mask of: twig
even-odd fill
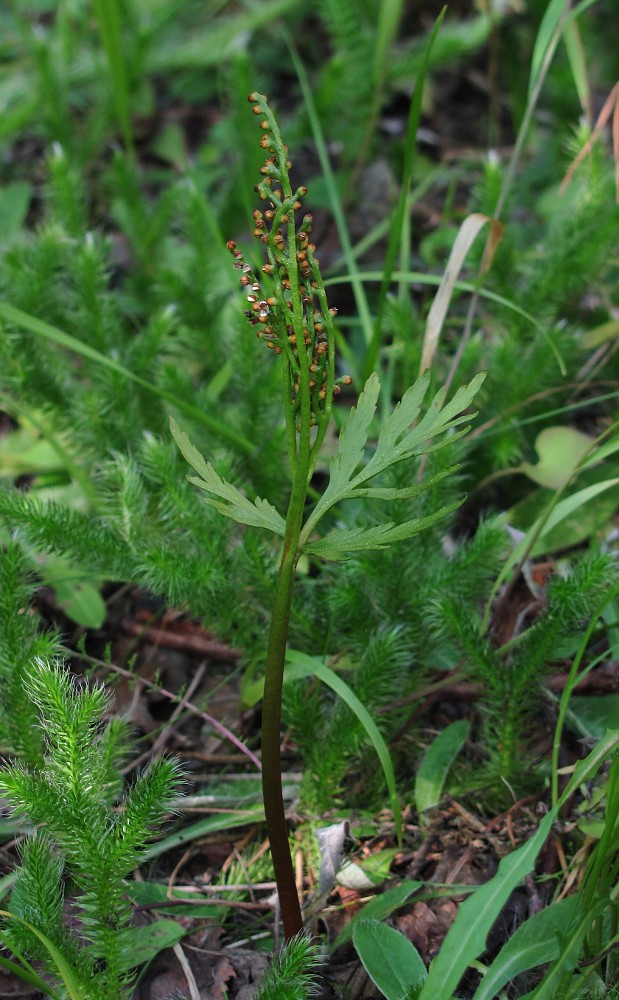
[[[119,675],[138,682],[148,688],[156,691],[205,721],[217,731],[223,738],[228,740],[235,746],[261,771],[262,767],[260,760],[233,732],[212,716],[188,702],[185,698],[173,693],[165,688],[115,664],[103,661],[91,656],[87,656],[88,661],[102,668],[111,670]]]
[[[127,618],[122,618],[118,626],[126,633],[137,637],[153,645],[173,649],[178,649],[198,655],[223,660],[238,660],[242,655],[241,651],[199,634],[180,633],[161,628],[144,626]]]
[[[181,946],[177,943],[173,949],[185,976],[189,989],[191,1000],[200,1000],[201,996],[198,986],[188,961]]]
[[[169,736],[174,728],[174,724],[181,714],[183,710],[183,704],[179,702],[176,706],[167,724],[162,730],[152,746],[151,751],[152,758],[158,756],[162,750]],[[190,699],[198,687],[204,675],[206,667],[204,663],[198,667],[184,696],[184,699],[188,704]]]

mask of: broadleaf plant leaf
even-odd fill
[[[464,414],[485,378],[485,373],[477,374],[469,384],[458,389],[449,403],[445,404],[445,389],[439,389],[421,420],[416,425],[431,376],[426,372],[409,388],[381,428],[375,450],[367,464],[362,465],[366,446],[380,391],[380,383],[377,374],[371,375],[340,434],[338,453],[330,462],[330,478],[326,489],[306,523],[301,536],[301,543],[308,551],[323,555],[316,542],[307,543],[319,520],[339,501],[364,496],[381,497],[381,493],[365,492],[365,484],[395,464],[435,450],[456,439],[456,435],[437,443],[434,439],[469,419],[471,414]],[[415,533],[428,525],[413,527],[416,522],[410,521],[406,528],[389,523],[373,528],[362,538],[360,532],[333,533],[326,547],[332,559],[336,550],[351,551],[351,542],[355,539],[354,549],[380,547]],[[399,536],[395,533],[402,527],[405,532]],[[390,499],[389,494],[384,493],[381,498]],[[439,516],[449,511],[444,507]],[[393,532],[389,541],[384,536]]]
[[[560,954],[560,944],[559,935],[567,930],[579,905],[578,896],[571,896],[557,902],[540,911],[519,926],[500,951],[485,974],[474,996],[474,1000],[493,1000],[505,985],[522,973],[555,960]]]
[[[160,918],[153,923],[129,929],[127,953],[121,957],[122,966],[128,971],[151,960],[163,950],[174,947],[184,936],[187,932],[179,921],[171,919]]]
[[[457,720],[448,726],[440,733],[436,737],[425,752],[421,760],[415,784],[415,802],[417,810],[420,814],[426,810],[434,807],[439,804],[445,780],[452,763],[462,748],[467,738],[470,726],[467,720]]]
[[[538,463],[523,462],[520,468],[529,478],[540,485],[553,489],[558,489],[567,485],[584,458],[591,449],[594,442],[591,437],[571,427],[555,426],[546,428],[539,433],[535,442],[535,449],[538,455]]]
[[[172,434],[182,454],[192,468],[198,473],[200,477],[188,476],[188,481],[215,497],[206,497],[206,502],[225,516],[244,524],[265,528],[283,537],[285,533],[285,521],[275,508],[267,500],[257,497],[254,504],[234,486],[220,477],[210,462],[207,462],[176,422],[171,417],[170,424]]]
[[[394,929],[374,919],[363,919],[356,924],[353,933],[353,943],[369,976],[385,997],[389,1000],[401,1000],[410,988],[420,984],[425,980],[427,973],[423,962],[417,950],[410,940]]]
[[[579,963],[585,936],[590,930],[593,924],[610,905],[610,901],[607,897],[595,901],[593,905],[581,910],[578,915],[578,920],[571,923],[565,934],[561,934],[559,954],[551,966],[547,971],[542,981],[531,993],[527,994],[532,1000],[553,1000],[560,995],[562,983],[566,975],[572,972]]]

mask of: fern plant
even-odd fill
[[[11,898],[11,913],[16,919],[4,923],[2,938],[18,954],[24,953],[38,962],[55,979],[58,975],[58,962],[24,922],[45,935],[70,967],[85,996],[97,1000],[120,1000],[130,995],[138,932],[131,925],[131,908],[126,896],[125,880],[139,862],[147,842],[164,819],[182,778],[175,760],[157,759],[123,795],[119,765],[127,746],[127,727],[120,719],[103,720],[110,707],[110,697],[101,685],[79,688],[64,667],[39,660],[32,663],[23,685],[39,716],[45,750],[42,763],[37,768],[17,761],[0,769],[0,790],[15,815],[38,828],[21,846],[21,863]],[[71,927],[64,922],[64,893],[73,898],[77,916]]]
[[[262,736],[263,788],[266,819],[286,938],[290,939],[302,929],[302,919],[290,856],[281,782],[280,736],[283,675],[296,569],[300,556],[339,561],[359,551],[383,548],[416,535],[459,506],[457,500],[425,515],[397,523],[383,520],[370,526],[338,526],[316,538],[317,525],[345,501],[376,500],[391,502],[415,497],[454,471],[446,466],[424,482],[398,487],[373,485],[379,475],[426,452],[435,451],[448,441],[447,432],[459,427],[450,440],[465,434],[466,410],[484,378],[480,375],[446,402],[446,390],[438,390],[422,417],[422,405],[430,384],[429,372],[418,379],[383,423],[371,455],[365,452],[380,393],[379,376],[371,375],[341,431],[337,455],[331,460],[329,482],[311,512],[305,513],[308,489],[330,418],[334,396],[346,377],[335,379],[333,312],[329,307],[314,247],[310,240],[312,218],[305,214],[298,225],[294,215],[301,211],[305,187],[293,189],[289,177],[290,162],[276,120],[264,96],[254,92],[248,96],[263,133],[260,145],[268,153],[256,191],[269,208],[254,211],[255,236],[265,245],[268,259],[262,269],[272,283],[272,294],[265,293],[234,241],[228,244],[248,299],[247,317],[252,328],[280,360],[281,387],[291,478],[290,498],[285,518],[272,504],[258,496],[253,503],[208,463],[173,420],[170,426],[181,451],[198,476],[188,477],[205,495],[206,502],[226,517],[250,526],[262,527],[283,540],[273,600],[266,657]]]

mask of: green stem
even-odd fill
[[[309,435],[301,434],[291,496],[286,521],[286,531],[273,604],[268,643],[263,704],[262,743],[262,785],[266,822],[286,939],[290,939],[302,929],[302,918],[288,840],[288,832],[282,792],[280,741],[283,677],[294,579],[310,463]]]
[[[303,923],[290,852],[282,789],[280,744],[282,691],[295,571],[300,552],[304,512],[311,476],[329,419],[334,389],[334,329],[313,245],[306,242],[311,219],[304,221],[305,246],[298,236],[293,213],[301,208],[299,197],[306,189],[300,188],[293,194],[288,171],[290,165],[277,123],[264,97],[255,93],[249,96],[254,112],[264,117],[261,127],[269,136],[262,145],[271,152],[261,172],[268,178],[256,189],[273,207],[263,214],[257,210],[257,236],[266,243],[269,260],[268,270],[274,277],[274,296],[263,304],[272,308],[278,336],[276,350],[281,357],[283,402],[286,418],[288,453],[292,471],[292,484],[283,547],[274,596],[268,642],[263,701],[262,741],[262,783],[266,822],[286,939],[290,940],[302,929]],[[325,336],[317,347],[314,299],[318,300]],[[315,424],[318,428],[312,446],[312,428]],[[282,190],[271,188],[275,177]],[[286,238],[280,232],[284,225]]]

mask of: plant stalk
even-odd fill
[[[268,643],[263,704],[262,739],[262,785],[266,822],[286,941],[302,930],[303,923],[290,851],[282,788],[280,742],[283,677],[294,579],[310,463],[309,433],[300,441],[290,501],[286,520],[287,526],[274,597]]]
[[[310,478],[328,425],[335,386],[333,323],[313,246],[308,240],[312,216],[306,215],[298,232],[293,214],[301,209],[301,198],[308,190],[302,186],[294,193],[290,182],[288,154],[276,121],[264,96],[254,92],[248,96],[264,133],[261,146],[270,152],[261,171],[265,178],[256,189],[272,209],[253,212],[257,224],[253,234],[267,245],[268,263],[262,270],[274,275],[274,295],[263,298],[259,282],[253,282],[248,300],[253,308],[246,313],[253,325],[265,324],[259,333],[282,359],[282,400],[286,417],[287,447],[293,477],[282,552],[274,596],[267,649],[262,726],[262,782],[266,821],[286,940],[293,938],[302,928],[302,917],[288,841],[288,832],[282,793],[280,739],[283,680],[295,571],[301,549],[301,532]],[[242,286],[248,286],[250,268],[243,263],[243,256],[232,240],[228,245],[235,258],[235,266],[243,271]],[[317,429],[312,445],[312,427]],[[272,187],[275,179],[282,189]]]

